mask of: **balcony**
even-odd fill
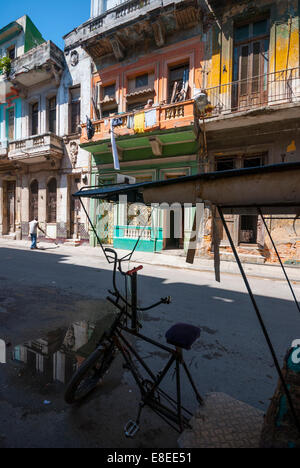
[[[134,128],[134,119],[135,115],[147,112],[147,111],[151,110],[155,112],[155,118],[150,122],[154,125],[146,126],[137,133],[144,133],[146,134],[158,130],[167,130],[194,125],[193,99],[187,101],[153,107],[150,109],[133,112],[110,116],[109,118],[101,119],[93,122],[95,130],[94,136],[92,140],[94,142],[101,140],[110,139],[110,134],[111,120],[115,118],[114,132],[116,136],[134,135],[136,132]],[[81,143],[83,144],[88,142],[86,130],[86,125],[82,125],[83,130],[82,132]],[[152,147],[156,146],[153,140]],[[159,152],[156,148],[155,153]]]
[[[49,80],[54,80],[57,86],[59,85],[64,66],[64,54],[55,44],[50,41],[48,41],[34,48],[12,62],[12,72],[10,78],[11,81],[15,87],[24,90]]]
[[[259,109],[264,110],[271,110],[279,107],[288,107],[292,104],[296,103],[300,103],[300,68],[293,68],[233,82],[210,88],[205,89],[212,109],[206,116],[209,119],[228,115],[232,115],[251,112]]]
[[[9,143],[8,154],[8,159],[11,161],[19,161],[25,164],[35,164],[50,161],[52,167],[55,168],[58,162],[62,157],[64,153],[64,149],[63,139],[51,133],[43,134],[13,141]]]
[[[64,37],[66,46],[65,51],[67,52],[75,47],[82,46],[95,61],[105,55],[114,54],[117,60],[122,60],[129,51],[136,52],[136,46],[144,47],[145,39],[158,47],[164,46],[166,35],[179,34],[183,30],[198,25],[201,18],[201,11],[197,0],[164,0],[163,10],[161,0],[128,0],[85,23]]]

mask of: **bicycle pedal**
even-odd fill
[[[124,427],[125,436],[128,437],[134,437],[136,433],[137,433],[139,429],[139,425],[135,422],[131,420],[130,419]]]

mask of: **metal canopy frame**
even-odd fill
[[[227,225],[224,214],[235,214],[260,215],[272,244],[299,313],[300,307],[294,291],[266,222],[265,215],[294,215],[296,220],[300,215],[300,163],[286,163],[260,167],[216,172],[183,177],[157,182],[147,182],[131,185],[96,187],[86,187],[73,195],[79,197],[84,210],[106,258],[107,256],[91,220],[82,202],[81,198],[89,198],[105,200],[116,203],[121,195],[126,195],[129,202],[143,202],[147,204],[162,202],[181,202],[177,199],[181,194],[185,200],[181,204],[201,202],[210,207],[215,206],[218,212],[251,301],[270,352],[289,404],[295,424],[300,434],[300,422],[297,416],[290,393],[284,378],[271,340],[261,314]],[[122,258],[130,260],[139,242],[139,237],[133,250]]]

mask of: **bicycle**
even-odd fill
[[[141,395],[137,417],[135,421],[129,420],[124,427],[125,435],[132,438],[139,429],[142,410],[145,406],[149,407],[178,432],[182,432],[186,428],[190,428],[189,419],[193,414],[181,405],[180,366],[182,366],[192,387],[198,401],[202,406],[203,400],[198,391],[186,364],[183,358],[183,349],[190,349],[192,344],[200,337],[200,329],[192,325],[180,323],[173,325],[166,333],[167,343],[175,346],[174,349],[143,335],[138,331],[142,328],[137,313],[149,310],[161,304],[171,304],[171,297],[166,297],[148,307],[138,307],[137,292],[137,274],[143,267],[141,265],[126,272],[122,270],[122,260],[118,259],[117,253],[112,249],[106,247],[105,252],[110,263],[114,263],[113,274],[113,291],[109,290],[110,294],[107,298],[119,311],[109,331],[103,334],[97,345],[95,350],[83,363],[78,369],[67,386],[65,394],[65,401],[69,404],[80,402],[96,388],[99,382],[105,375],[116,356],[117,352],[121,353],[125,362],[124,367],[131,372],[139,388]],[[125,334],[132,335],[157,347],[169,353],[169,360],[161,371],[155,374],[129,342]],[[160,387],[164,378],[174,363],[176,375],[176,400]],[[121,293],[117,286],[116,278],[117,268],[125,280],[125,298]],[[129,277],[131,285],[131,303],[128,299],[127,282]],[[142,375],[140,369],[135,360],[139,363],[146,373],[146,378]]]

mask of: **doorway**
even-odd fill
[[[36,216],[38,219],[38,180],[33,180],[30,185],[29,204],[29,221],[32,221]]]
[[[15,200],[16,182],[14,181],[8,181],[7,184],[7,200],[6,204],[7,220],[7,234],[10,234],[15,232]]]
[[[81,180],[80,176],[75,176],[77,177],[71,177],[70,180],[70,191],[69,195],[70,203],[70,238],[73,238],[76,233],[77,229],[77,218],[79,214],[81,206],[80,207],[80,202],[79,198],[75,198],[71,195],[75,193],[80,189],[81,184]]]

